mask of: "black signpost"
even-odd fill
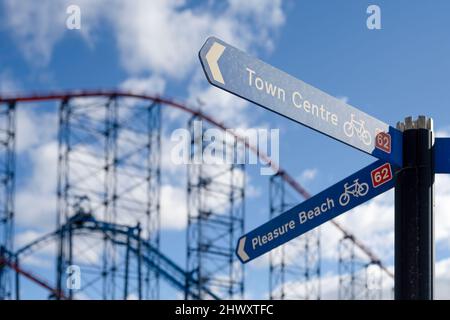
[[[450,138],[433,138],[432,120],[420,115],[414,122],[410,116],[394,128],[335,98],[235,48],[219,39],[210,37],[200,51],[199,56],[207,78],[211,84],[342,142],[374,156],[379,160],[338,183],[242,236],[236,245],[236,254],[242,263],[246,263],[364,202],[388,190],[395,185],[395,298],[403,300],[433,300],[434,239],[433,198],[434,177],[436,173],[450,173]]]
[[[420,299],[433,300],[434,243],[433,228],[433,196],[434,174],[432,120],[421,116],[415,121],[410,118],[406,118],[404,123],[400,123],[397,128],[403,131],[403,166],[397,173],[395,188],[395,299],[401,300]]]

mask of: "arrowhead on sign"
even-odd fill
[[[209,50],[206,55],[206,59],[212,74],[214,80],[222,84],[225,84],[224,80],[218,65],[218,61],[225,49],[225,46],[222,45],[217,42],[214,42],[214,43]]]
[[[245,261],[249,260],[249,256],[247,254],[244,250],[245,243],[246,239],[246,237],[244,237],[239,240],[239,241],[237,253],[239,257],[240,257],[243,262],[247,262]]]

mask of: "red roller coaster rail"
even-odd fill
[[[57,298],[65,300],[66,298],[63,293],[62,293],[58,291],[45,280],[34,274],[29,271],[27,271],[20,267],[15,263],[10,261],[4,257],[0,257],[0,266],[5,265],[7,266],[13,270],[17,273],[27,278],[38,285],[52,293],[52,295],[56,297]]]

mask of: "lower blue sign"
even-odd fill
[[[450,173],[450,138],[437,138],[436,137],[434,146],[435,150],[435,156],[434,154],[435,162],[435,173]]]
[[[236,253],[242,263],[248,262],[328,221],[349,210],[390,189],[394,186],[394,169],[391,164],[381,160],[375,162],[309,199],[296,206],[241,237],[237,243]]]

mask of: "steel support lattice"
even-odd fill
[[[15,137],[16,121],[15,102],[0,104],[0,258],[13,250],[14,214],[14,200],[15,178]],[[11,271],[7,268],[5,264],[0,263],[0,300],[5,299],[11,299],[13,292],[13,276]]]
[[[187,186],[188,208],[187,247],[187,266],[186,270],[196,276],[198,283],[188,281],[185,289],[197,292],[201,299],[207,298],[203,288],[207,288],[223,299],[242,299],[244,292],[244,272],[243,267],[235,255],[235,248],[238,238],[243,234],[245,213],[245,172],[244,164],[233,163],[205,164],[201,159],[207,145],[204,138],[204,131],[198,117],[193,116],[188,124],[191,135],[191,155],[190,160],[194,163],[188,164],[188,177]],[[222,144],[223,149],[237,154],[237,141],[233,138],[229,140],[215,141],[215,146]]]
[[[269,269],[269,289],[270,299],[303,299],[316,300],[320,299],[321,290],[320,283],[321,260],[320,247],[320,228],[316,228],[303,235],[276,249],[271,251],[269,255],[270,264]],[[289,198],[286,183],[279,173],[270,177],[269,193],[270,209],[270,220],[289,209],[294,205],[294,201],[293,196]]]
[[[157,249],[153,247],[151,243],[140,237],[142,233],[139,226],[130,226],[107,223],[103,221],[96,220],[91,214],[85,212],[81,212],[73,216],[59,229],[38,238],[17,250],[14,257],[7,255],[7,264],[16,271],[16,272],[37,283],[51,292],[52,296],[56,296],[62,299],[68,298],[55,290],[43,280],[36,277],[31,273],[19,268],[18,260],[25,258],[36,251],[36,249],[44,247],[58,238],[64,233],[69,237],[80,234],[92,234],[97,233],[101,234],[120,247],[125,247],[125,274],[124,297],[128,297],[128,286],[131,281],[136,281],[136,277],[132,277],[133,271],[137,263],[132,264],[136,259],[139,260],[150,269],[157,269],[163,279],[176,289],[184,293],[186,288],[187,277],[193,277],[170,258]],[[208,298],[216,300],[220,298],[206,288],[204,288],[204,292],[208,295]],[[189,291],[188,295],[195,300],[199,298],[194,291]],[[194,277],[188,280],[197,283],[199,280]],[[15,259],[16,263],[10,262]]]
[[[60,111],[58,185],[58,208],[57,223],[59,230],[73,216],[79,214],[88,214],[106,222],[134,226],[139,230],[140,236],[156,248],[159,248],[159,238],[160,140],[160,105],[155,102],[150,103],[127,99],[121,99],[113,95],[103,99],[75,99],[62,101]],[[77,294],[83,293],[98,299],[147,298],[158,299],[159,277],[158,273],[147,268],[137,259],[134,269],[128,264],[129,250],[117,246],[116,242],[103,235],[101,239],[87,234],[74,236],[69,233],[60,234],[59,253],[57,261],[57,290],[65,291],[66,268],[71,264],[80,265],[85,284]],[[74,291],[69,289],[68,296],[72,297]],[[133,278],[129,274],[130,270],[135,270]],[[130,283],[131,278],[135,279],[133,288]]]
[[[338,259],[339,283],[338,298],[341,300],[364,300],[382,299],[382,280],[384,272],[382,270],[378,261],[372,261],[362,258],[360,253],[358,254],[357,249],[351,236],[345,236],[339,240],[338,248],[339,260]]]

